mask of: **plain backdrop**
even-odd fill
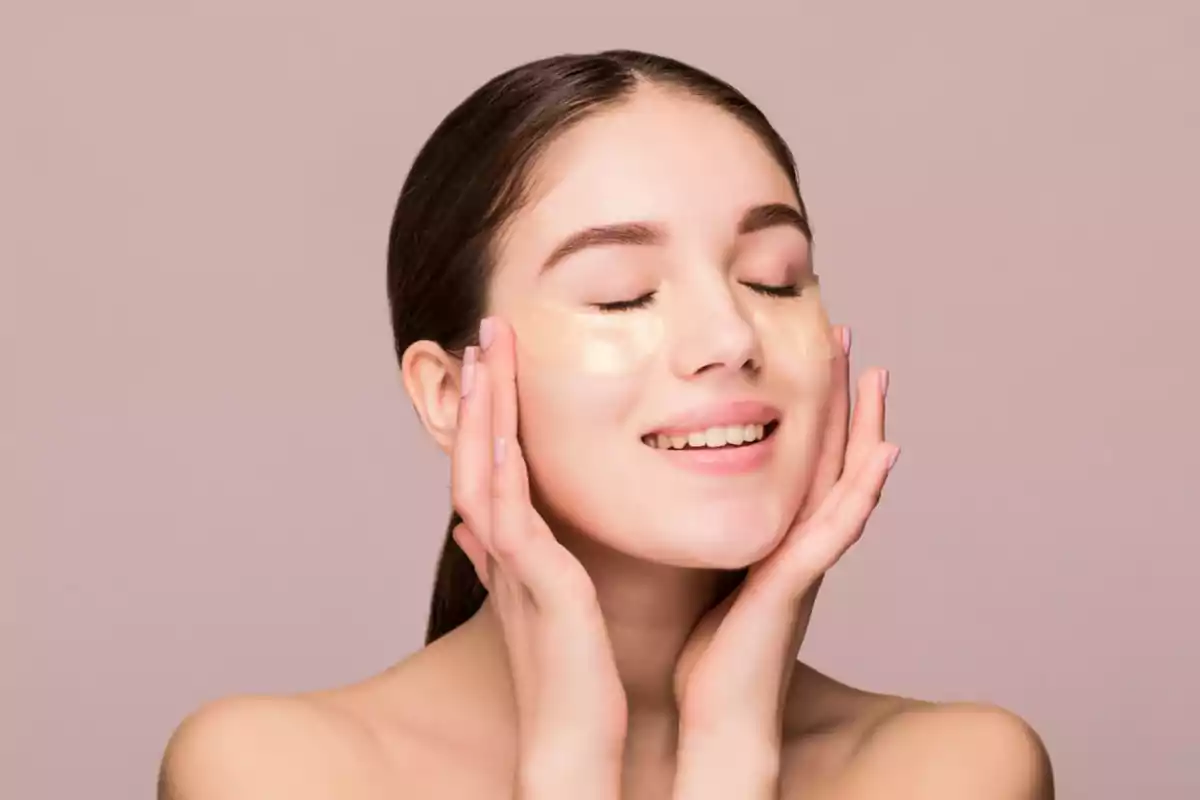
[[[661,51],[717,73],[758,101],[793,146],[816,230],[818,266],[833,319],[854,327],[856,364],[891,368],[889,428],[905,452],[867,536],[827,580],[803,657],[840,679],[879,691],[1001,703],[1033,722],[1052,750],[1061,798],[1186,800],[1200,796],[1197,456],[1200,128],[1200,9],[1195,2],[803,2],[784,13],[741,2],[712,10],[617,3],[583,12],[258,1],[199,4],[5,4],[0,25],[0,287],[2,470],[0,796],[14,800],[151,798],[161,748],[177,721],[201,702],[232,692],[286,692],[349,682],[378,671],[420,646],[432,573],[448,509],[447,461],[420,432],[398,379],[386,310],[384,254],[392,206],[415,151],[449,109],[494,73],[539,56],[620,46]]]

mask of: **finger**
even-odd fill
[[[536,519],[529,494],[528,472],[518,437],[519,414],[516,383],[515,342],[512,329],[501,320],[493,318],[485,323],[487,332],[483,339],[488,342],[484,355],[487,364],[492,401],[492,530],[490,549],[507,569],[512,569],[522,583],[530,584],[538,581],[543,570],[538,568],[539,544],[533,535]]]
[[[489,343],[482,358],[487,362],[490,379],[492,406],[492,431],[495,442],[503,441],[505,446],[513,448],[517,445],[519,418],[516,378],[515,334],[511,326],[499,318],[486,319],[483,327],[486,331],[483,338]],[[519,478],[520,495],[528,502],[528,481],[526,472],[520,471],[511,477]]]
[[[858,474],[840,503],[834,509],[830,526],[836,532],[833,537],[839,544],[837,549],[837,558],[860,537],[870,516],[878,505],[886,481],[899,454],[899,448],[893,444],[886,443],[876,447],[862,471]]]
[[[802,520],[810,516],[816,510],[842,474],[844,463],[850,413],[849,372],[850,330],[843,326],[835,326],[832,333],[839,346],[830,365],[831,381],[825,428],[822,437],[817,465],[806,502],[806,512],[801,515]]]
[[[466,524],[458,524],[451,533],[455,541],[471,563],[481,583],[487,591],[492,592],[491,581],[490,555],[484,545]]]
[[[809,584],[830,569],[861,536],[869,517],[877,505],[885,482],[899,454],[899,447],[890,443],[877,444],[857,473],[845,476],[830,495],[829,500],[801,534],[802,544],[796,548],[796,561],[790,568],[798,574],[792,583],[803,593]]]
[[[491,395],[492,515],[493,534],[492,545],[493,551],[502,558],[508,558],[519,545],[529,519],[520,500],[527,500],[519,470],[511,469],[518,457],[517,436],[518,414],[515,384],[515,361],[513,357],[511,330],[500,319],[493,317],[484,320],[481,330],[481,341],[484,347],[483,358],[487,365]]]
[[[574,618],[576,611],[589,608],[594,604],[595,589],[582,565],[558,542],[532,505],[528,468],[520,442],[515,347],[515,333],[504,321],[492,320],[486,339],[490,342],[486,354],[492,396],[493,426],[492,531],[491,551],[506,571],[512,574],[542,611],[561,613]]]
[[[864,372],[858,380],[857,391],[846,454],[845,473],[856,474],[870,459],[885,437],[885,420],[884,405],[888,371],[876,368]]]
[[[477,348],[469,347],[464,356],[462,387],[465,395],[460,399],[458,424],[451,454],[451,492],[453,505],[476,537],[486,546],[489,538],[492,470],[491,463],[492,414],[491,409],[491,394],[486,365],[479,360]]]

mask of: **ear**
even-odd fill
[[[445,453],[450,454],[455,439],[461,390],[461,361],[433,341],[421,340],[410,345],[400,360],[403,382],[423,425]]]

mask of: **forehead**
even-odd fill
[[[729,113],[707,102],[675,91],[641,87],[628,101],[589,117],[551,143],[531,174],[528,202],[511,222],[504,248],[504,261],[540,262],[561,239],[584,227],[617,223],[651,221],[662,224],[676,241],[722,247],[736,236],[736,225],[748,207],[770,203],[797,204],[788,176],[753,130]]]

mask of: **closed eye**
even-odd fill
[[[628,300],[592,304],[598,309],[603,312],[616,312],[627,311],[646,307],[650,305],[656,293],[652,291],[635,298]]]
[[[653,302],[656,292],[652,291],[632,299],[593,304],[595,308],[605,313],[628,311],[647,307]],[[751,290],[766,296],[782,298],[791,298],[801,296],[803,287],[798,283],[783,285],[773,285],[750,282],[741,282]]]
[[[764,295],[774,297],[798,297],[801,293],[801,286],[798,284],[791,284],[779,286],[748,282],[743,282],[743,284],[752,290]]]

